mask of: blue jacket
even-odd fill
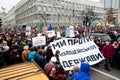
[[[46,63],[46,60],[43,55],[42,55],[38,53],[37,52],[35,59],[36,63],[43,69]]]
[[[72,78],[71,76],[71,80],[91,80],[90,73],[90,65],[86,63],[81,63],[80,71],[78,72],[73,73]]]
[[[31,62],[36,59],[35,58],[35,57],[37,53],[36,51],[33,51],[29,53],[28,56],[29,61]]]

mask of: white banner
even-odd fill
[[[74,31],[75,30],[70,30],[70,37],[74,37],[75,36]]]
[[[31,35],[31,28],[32,27],[28,26],[26,28],[26,36]]]
[[[45,36],[36,36],[38,37],[34,37],[32,38],[33,46],[47,45],[46,44],[46,40]]]
[[[56,35],[54,30],[50,30],[52,31],[47,31],[47,33],[48,37],[52,37]]]
[[[57,34],[57,38],[61,38],[61,36],[60,31],[57,31],[56,36]]]
[[[69,70],[73,68],[74,65],[80,65],[81,62],[86,62],[90,64],[91,65],[93,65],[103,60],[104,58],[100,51],[99,50],[97,46],[94,42],[89,39],[83,38],[85,39],[71,38],[66,38],[62,39],[55,41],[50,44],[52,48],[53,53],[55,54],[56,50],[59,50],[60,51],[60,55],[59,56],[60,62],[63,67],[65,70]]]

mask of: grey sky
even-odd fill
[[[17,4],[20,0],[0,0],[0,9],[1,7],[6,8],[6,12],[8,12],[13,6]],[[1,8],[0,10],[1,12]]]
[[[2,12],[1,7],[6,8],[6,12],[7,12],[21,0],[0,0],[0,12],[1,10]],[[91,0],[94,1],[100,1],[98,0]]]

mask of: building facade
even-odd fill
[[[3,27],[4,22],[3,24],[4,20],[3,19],[6,13],[4,12],[0,12],[0,27]]]
[[[50,22],[51,23],[55,26],[67,25],[72,24],[80,24],[83,20],[83,16],[84,16],[86,15],[82,14],[83,10],[86,9],[90,9],[88,10],[92,9],[95,13],[98,16],[95,18],[101,21],[103,17],[103,11],[104,13],[103,9],[104,10],[103,4],[102,4],[98,2],[94,2],[89,0],[85,1],[87,0],[21,0],[15,7],[15,14],[16,24],[18,27],[24,25],[33,26],[31,27],[36,27],[40,26],[40,24],[44,23],[45,26],[49,26]]]
[[[111,8],[116,9],[120,9],[120,0],[100,0],[101,3],[104,4],[104,8],[107,9]]]
[[[14,7],[4,16],[3,21],[3,25],[4,27],[8,27],[11,28],[16,26],[15,13],[15,7]]]
[[[120,26],[120,8],[118,11],[118,22]]]

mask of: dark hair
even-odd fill
[[[56,67],[56,71],[59,73],[64,73],[64,70],[62,66],[61,65],[57,65]]]
[[[38,52],[39,54],[43,54],[43,53],[42,49],[39,49]]]
[[[30,51],[35,51],[35,49],[36,48],[32,47],[31,46]]]

